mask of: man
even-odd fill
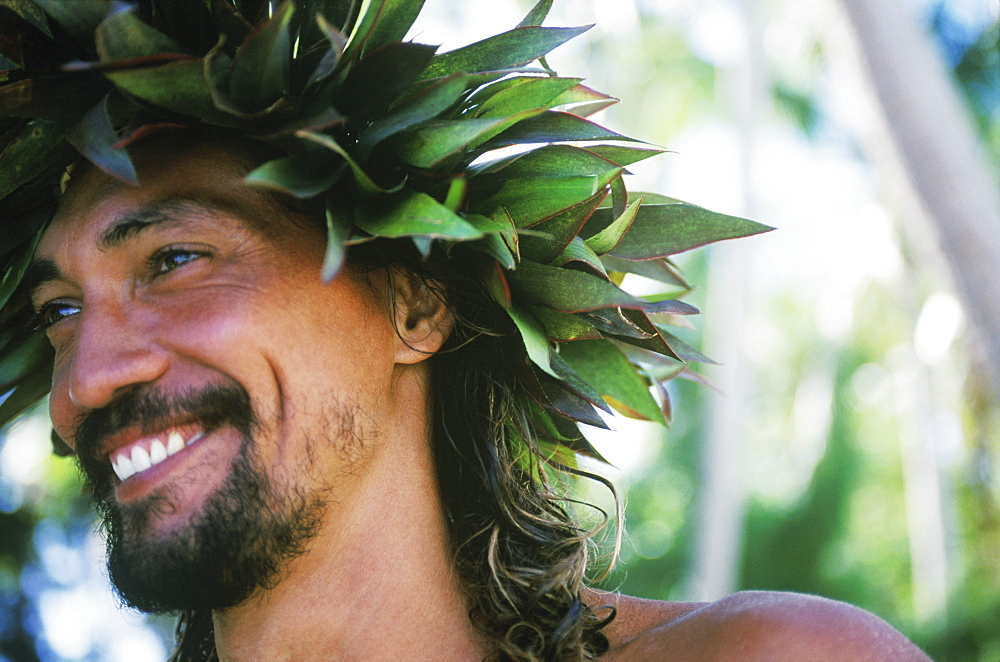
[[[482,82],[448,70],[457,58],[422,63],[413,93],[376,111],[345,95],[391,47],[360,49],[356,64],[328,71],[341,93],[337,112],[310,116],[309,132],[253,117],[253,130],[210,122],[150,122],[148,104],[163,100],[149,76],[211,70],[221,51],[149,64],[147,44],[163,37],[114,11],[97,24],[100,72],[140,102],[123,131],[115,104],[103,99],[67,135],[78,152],[51,220],[40,230],[25,280],[35,321],[54,350],[49,408],[55,433],[75,452],[103,515],[112,581],[125,602],[146,611],[182,611],[177,659],[467,660],[480,659],[925,659],[883,621],[846,605],[804,596],[742,593],[709,605],[645,601],[586,588],[587,539],[547,481],[548,470],[565,470],[570,451],[590,452],[572,422],[595,420],[590,406],[609,400],[633,414],[655,417],[644,381],[637,390],[619,386],[634,365],[661,365],[670,333],[652,325],[649,314],[688,312],[681,303],[641,301],[611,286],[614,268],[644,270],[667,254],[646,213],[727,223],[711,240],[762,229],[666,203],[643,210],[619,188],[624,147],[571,151],[559,147],[474,167],[475,149],[514,140],[518,123],[535,122],[523,137],[585,138],[577,121],[534,108],[499,122],[486,111],[506,90],[475,100]],[[240,75],[240,65],[289,37],[294,13],[287,3],[245,36],[228,69],[228,84],[213,88],[214,110],[238,117],[281,107]],[[457,94],[426,118],[439,124],[380,141],[457,79]],[[458,98],[477,119],[458,147],[439,147],[464,119],[442,120]],[[6,202],[27,218],[45,206],[19,187]],[[545,201],[507,192],[512,180],[525,190],[543,172]],[[563,162],[594,179],[581,197],[579,175],[558,177]],[[331,33],[325,36],[342,61],[352,52]],[[326,152],[288,145],[290,136],[320,145]],[[356,23],[378,33],[379,19],[366,14]],[[25,185],[52,182],[52,167]],[[552,81],[539,77],[517,83],[538,88]],[[629,371],[606,376],[616,359]],[[642,248],[628,241],[646,231]],[[297,102],[308,107],[308,83]],[[525,26],[541,23],[535,8]],[[57,22],[59,10],[39,2]]]

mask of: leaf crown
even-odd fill
[[[706,243],[758,233],[770,228],[654,194],[629,194],[623,181],[629,165],[661,152],[586,119],[617,100],[549,69],[545,57],[551,50],[589,29],[541,27],[553,0],[540,0],[516,28],[449,52],[405,39],[424,0],[287,0],[278,5],[264,0],[140,0],[135,6],[112,0],[0,0],[0,426],[12,420],[47,393],[52,358],[45,336],[25,327],[31,308],[19,284],[58,197],[58,178],[79,155],[123,181],[138,182],[124,145],[154,129],[198,125],[225,127],[280,147],[286,156],[263,163],[246,177],[246,183],[325,203],[328,239],[322,278],[332,279],[343,262],[347,246],[380,238],[408,238],[425,257],[434,250],[470,251],[481,256],[483,284],[514,323],[537,381],[525,406],[542,441],[577,452],[597,455],[572,422],[605,427],[597,409],[662,422],[670,415],[664,381],[689,374],[688,362],[708,360],[669,331],[678,318],[698,311],[675,298],[633,296],[619,287],[625,274],[640,274],[682,294],[690,288],[668,258]]]

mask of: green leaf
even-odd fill
[[[516,179],[505,182],[497,192],[482,203],[481,208],[486,215],[492,215],[493,211],[500,208],[507,210],[519,228],[528,228],[590,199],[601,190],[601,179],[593,176],[573,176],[569,177],[531,179]]]
[[[517,27],[541,26],[544,20],[547,16],[553,4],[553,0],[539,0]]]
[[[594,253],[601,255],[612,251],[621,241],[631,226],[642,203],[641,197],[627,207],[622,214],[609,225],[595,235],[585,240],[586,244]]]
[[[300,199],[312,197],[325,191],[340,178],[344,162],[343,158],[328,152],[309,152],[267,161],[244,177],[245,182],[251,185],[285,193]]]
[[[594,408],[593,404],[568,387],[565,381],[558,381],[545,375],[540,375],[538,381],[543,397],[538,402],[546,409],[558,415],[553,421],[558,427],[558,421],[578,421],[595,427],[608,428]],[[582,379],[576,378],[577,383],[586,384]],[[565,437],[561,431],[560,437]]]
[[[555,266],[564,266],[571,262],[576,262],[584,265],[597,275],[607,277],[606,271],[598,255],[592,251],[580,237],[576,236],[566,247],[564,251],[556,258],[551,262]]]
[[[6,305],[23,278],[34,255],[42,234],[41,232],[36,232],[30,243],[25,250],[15,256],[7,266],[0,277],[0,310]]]
[[[665,425],[665,421],[659,407],[650,393],[647,384],[637,373],[635,368],[621,352],[609,342],[584,340],[560,345],[560,356],[585,380],[595,386],[609,404],[623,414],[630,417],[658,422]]]
[[[435,53],[437,47],[418,44],[400,42],[387,45],[371,53],[350,70],[340,89],[334,102],[339,111],[346,115],[365,119],[382,115],[388,108],[417,78]]]
[[[576,84],[580,79],[574,79],[547,77],[521,77],[510,84],[481,100],[472,99],[473,104],[478,101],[479,105],[475,112],[475,117],[500,117],[512,115],[525,110],[552,107],[552,101],[568,88]]]
[[[406,35],[422,8],[424,0],[365,0],[361,10],[359,21],[352,32],[345,50],[345,60],[361,57],[387,44],[402,40]]]
[[[108,111],[108,96],[89,111],[84,116],[66,135],[66,139],[83,155],[92,163],[107,173],[118,179],[135,185],[139,183],[136,172],[129,156],[125,149],[117,145],[119,138],[112,125]]]
[[[98,26],[94,35],[96,48],[101,61],[108,62],[141,58],[164,53],[180,53],[183,49],[177,42],[153,28],[144,22],[131,11],[120,11],[109,14]]]
[[[505,310],[517,327],[528,355],[532,362],[542,370],[553,377],[559,377],[551,366],[550,357],[550,347],[548,337],[544,326],[529,312],[516,306],[511,306]]]
[[[15,139],[8,144],[0,155],[0,200],[44,170],[58,152],[65,144],[65,124],[38,119],[28,122],[21,130]]]
[[[553,106],[565,106],[564,110],[581,117],[586,117],[618,103],[619,99],[597,91],[579,83],[565,92],[553,101]]]
[[[37,3],[30,0],[0,0],[0,8],[6,8],[12,11],[28,23],[36,28],[51,39],[52,35],[44,12]]]
[[[406,191],[393,195],[376,196],[361,203],[356,207],[355,225],[374,236],[389,237],[421,236],[457,240],[477,239],[482,236],[481,232],[470,223],[425,193]]]
[[[608,182],[616,175],[622,172],[621,166],[595,153],[589,149],[570,145],[547,145],[524,153],[489,162],[474,168],[475,176],[489,182],[492,175],[497,175],[505,179],[510,179],[575,176],[580,175],[603,177],[602,181]]]
[[[519,122],[484,145],[487,150],[518,144],[569,141],[616,140],[634,141],[634,139],[618,134],[590,121],[568,113],[550,110],[533,116]]]
[[[559,312],[546,307],[534,306],[528,306],[529,310],[542,324],[549,339],[555,342],[565,342],[584,339],[601,339],[603,335],[590,324],[575,314]]]
[[[107,0],[35,0],[57,24],[81,43],[86,44],[92,43],[94,32],[111,8],[111,2]]]
[[[536,60],[567,41],[589,30],[591,26],[573,28],[520,27],[455,50],[437,55],[423,74],[423,78],[440,77],[462,72],[467,73],[483,72],[513,68]]]
[[[769,231],[773,228],[753,221],[717,213],[690,204],[677,203],[669,204],[642,205],[630,229],[611,254],[624,259],[649,259],[676,254],[710,243],[722,240],[747,236]],[[605,210],[599,210],[594,215],[595,220]]]
[[[4,426],[42,398],[50,390],[52,369],[52,348],[44,334],[34,333],[21,340],[17,347],[6,347],[0,360],[0,427]]]
[[[639,260],[627,260],[610,255],[602,255],[601,260],[607,271],[623,273],[631,273],[663,283],[676,286],[684,291],[688,291],[692,288],[665,259]]]
[[[460,120],[440,120],[424,123],[414,130],[400,136],[397,148],[397,154],[402,161],[419,168],[434,168],[443,161],[483,142],[493,137],[521,119],[537,111],[527,111],[513,117]]]
[[[620,306],[630,308],[641,309],[645,302],[625,292],[610,282],[597,276],[577,270],[547,266],[526,260],[522,260],[517,269],[509,274],[510,286],[524,297],[527,303],[549,307],[561,312],[580,312]]]
[[[592,152],[618,165],[623,167],[666,152],[664,150],[613,145],[595,145],[587,148]],[[651,202],[656,202],[648,195],[644,196]]]
[[[106,72],[105,76],[124,92],[149,103],[183,115],[196,117],[208,122],[229,126],[235,121],[232,116],[217,109],[206,79],[205,69],[212,62],[208,57],[203,60],[189,59],[180,60],[159,66]]]
[[[678,357],[686,361],[690,361],[713,364],[717,363],[692,346],[666,330],[662,325],[656,325],[660,334]]]
[[[250,112],[266,108],[289,91],[292,38],[290,27],[294,9],[291,0],[285,0],[269,19],[257,26],[245,39],[233,60],[229,82],[229,96],[244,110]]]
[[[466,76],[456,75],[439,81],[393,109],[385,116],[375,121],[362,132],[358,145],[358,153],[366,157],[374,147],[386,139],[439,115],[455,104],[466,88]]]
[[[352,219],[341,211],[342,205],[331,192],[328,196],[325,215],[327,227],[327,243],[321,277],[324,283],[331,281],[339,272],[346,258],[346,243],[353,229]]]
[[[564,252],[603,198],[606,193],[602,190],[592,197],[533,226],[531,233],[521,239],[521,253],[525,258],[546,264],[553,262]]]
[[[405,180],[394,186],[386,188],[375,183],[359,163],[331,137],[321,133],[303,130],[295,132],[297,137],[316,143],[335,153],[345,160],[350,168],[355,181],[364,195],[373,195],[381,193],[394,193],[400,190],[405,184]]]

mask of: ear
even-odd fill
[[[393,298],[393,311],[398,340],[395,351],[395,362],[401,364],[416,364],[428,358],[441,348],[453,328],[453,318],[447,308],[443,288],[437,287],[405,269],[393,266],[389,275]]]

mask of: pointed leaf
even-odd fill
[[[627,416],[658,422],[665,425],[665,421],[659,407],[650,393],[647,384],[637,373],[635,368],[621,352],[608,342],[583,340],[562,345],[560,355],[584,380],[594,385],[611,405]]]
[[[586,148],[569,145],[547,145],[530,151],[483,164],[473,169],[476,177],[480,177],[489,182],[491,175],[497,175],[506,179],[578,176],[576,175],[602,176],[604,181],[609,181],[616,174],[622,172],[620,165]]]
[[[472,248],[491,256],[505,269],[516,269],[517,259],[511,248],[511,236],[516,240],[513,225],[505,226],[490,218],[476,214],[465,215],[466,220],[484,234],[482,240],[474,244]]]
[[[563,253],[605,195],[605,191],[599,191],[596,195],[533,226],[532,233],[521,239],[521,253],[525,258],[546,264],[552,263]]]
[[[500,208],[507,210],[519,228],[527,228],[535,225],[592,198],[602,189],[602,183],[600,178],[592,176],[571,176],[561,178],[519,179],[507,181],[496,193],[482,203],[482,210],[488,215],[492,215],[492,210]]]
[[[31,0],[0,0],[0,8],[6,8],[12,11],[28,23],[36,28],[51,39],[52,35],[44,12],[39,5]]]
[[[662,325],[656,325],[659,331],[676,355],[680,358],[686,361],[690,361],[713,364],[717,363],[692,346],[666,330]]]
[[[108,111],[108,96],[84,115],[84,116],[66,135],[66,139],[83,155],[92,163],[105,172],[120,180],[135,185],[139,183],[135,169],[126,150],[118,145],[119,139],[111,123]]]
[[[545,307],[529,306],[529,310],[542,324],[549,339],[555,342],[565,342],[584,339],[601,339],[602,335],[593,326],[577,315],[559,312]]]
[[[382,115],[388,108],[417,78],[435,53],[437,47],[411,43],[400,42],[387,45],[374,51],[352,68],[343,83],[335,100],[335,105],[343,114],[364,119]]]
[[[324,283],[331,281],[339,272],[346,258],[346,243],[351,233],[353,226],[352,220],[341,211],[339,202],[331,193],[328,197],[325,215],[327,227],[327,244],[321,276]]]
[[[565,266],[572,262],[578,263],[573,267],[582,267],[588,269],[597,275],[606,278],[607,274],[599,257],[587,245],[581,238],[577,236],[568,244],[563,252],[551,262],[555,266]]]
[[[535,263],[528,260],[522,260],[517,269],[509,275],[512,288],[530,304],[549,307],[562,312],[580,312],[618,306],[641,309],[645,302],[623,291],[610,282],[599,277],[577,270],[547,266]]]
[[[130,60],[165,53],[180,53],[183,49],[177,42],[156,30],[142,20],[131,11],[119,11],[112,13],[98,26],[94,35],[96,48],[102,62],[108,62],[120,60]]]
[[[585,117],[617,103],[618,99],[597,91],[579,83],[565,92],[553,101],[555,106],[567,106],[566,110],[575,115]],[[582,108],[587,108],[588,112],[584,115],[580,112]]]
[[[671,255],[720,240],[748,236],[769,231],[773,228],[753,221],[717,213],[692,205],[680,203],[672,204],[643,205],[640,209],[628,232],[611,254],[617,257],[628,259],[649,259]],[[604,210],[599,210],[593,216],[597,217]]]
[[[422,8],[424,0],[365,0],[361,10],[360,20],[352,31],[344,57],[349,60],[357,57],[361,57],[389,43],[400,41],[405,37]]]
[[[589,30],[591,26],[574,28],[519,27],[464,47],[436,56],[422,76],[426,78],[439,77],[461,72],[471,73],[513,68],[536,60],[567,41]]]
[[[552,107],[552,101],[568,88],[574,86],[579,79],[557,78],[553,77],[537,78],[522,77],[493,94],[483,99],[474,115],[478,117],[500,117],[512,115],[525,110]]]
[[[257,26],[245,39],[232,62],[229,91],[229,95],[243,110],[252,111],[267,107],[289,91],[292,39],[290,25],[294,10],[291,0],[285,0],[268,20]]]
[[[483,234],[467,221],[444,206],[427,194],[410,191],[405,191],[394,195],[380,195],[369,199],[357,205],[355,222],[358,227],[375,236],[388,237],[423,236],[456,240],[467,240],[480,238]]]
[[[634,141],[634,139],[618,134],[590,121],[571,114],[557,111],[546,111],[517,123],[488,142],[483,148],[491,149],[518,144],[569,141],[616,140]]]
[[[550,364],[550,346],[544,326],[529,312],[516,306],[511,306],[505,310],[517,327],[528,355],[532,362],[542,370],[552,376],[558,378],[558,376]]]
[[[595,235],[585,240],[587,246],[597,254],[602,255],[611,251],[618,245],[631,226],[642,203],[641,197],[625,209],[624,213],[604,229]]]
[[[587,148],[592,152],[620,166],[627,166],[645,159],[665,153],[664,150],[648,148],[642,148],[626,146],[610,145],[595,145]],[[657,201],[649,194],[643,195],[650,204]]]
[[[44,334],[36,334],[29,336],[17,346],[4,352],[0,373],[14,376],[13,380],[8,382],[0,376],[0,383],[7,382],[0,390],[0,428],[17,417],[41,399],[49,391],[51,383],[52,348]],[[18,366],[7,364],[10,360],[17,361]]]
[[[66,129],[64,124],[39,119],[28,122],[21,130],[15,139],[9,143],[0,154],[0,199],[4,198],[19,187],[44,170],[44,165],[50,163],[54,156],[65,144],[64,134]]]
[[[183,115],[192,116],[209,122],[228,126],[234,124],[234,117],[217,109],[210,89],[206,81],[205,68],[212,62],[207,57],[205,61],[194,59],[177,60],[161,66],[105,72],[105,76],[124,92],[149,103]]]
[[[296,136],[320,145],[333,152],[345,160],[350,168],[356,182],[364,195],[374,195],[380,193],[396,193],[405,185],[405,180],[394,186],[386,188],[381,186],[374,182],[358,162],[331,137],[321,133],[303,130],[296,132]]]
[[[30,243],[22,253],[17,253],[0,275],[0,310],[6,305],[22,280],[33,257],[42,234],[41,232],[36,232]]]
[[[539,0],[526,16],[521,22],[518,27],[541,26],[544,20],[547,16],[553,4],[553,0]]]
[[[250,185],[286,193],[300,199],[312,197],[325,191],[340,178],[344,162],[343,158],[328,152],[309,152],[272,160],[264,163],[245,176],[244,181]]]
[[[109,12],[111,5],[110,0],[35,0],[57,24],[81,43],[88,44],[92,42],[95,29]]]
[[[532,114],[537,111],[528,111],[512,117],[460,120],[438,120],[426,123],[400,137],[397,150],[398,155],[404,162],[419,168],[433,168],[449,157],[459,154],[495,136],[525,116]]]
[[[663,259],[641,260],[626,260],[610,255],[602,255],[601,260],[607,270],[622,273],[631,273],[663,283],[676,286],[688,292],[692,287]]]

